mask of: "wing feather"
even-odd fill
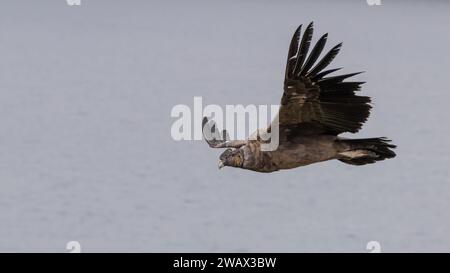
[[[322,52],[327,40],[328,34],[324,34],[319,40],[316,44],[313,49],[309,55],[307,60],[299,75],[300,76],[304,76],[317,60]]]
[[[300,74],[301,70],[309,49],[313,33],[313,22],[311,22],[306,29],[301,42],[298,52],[296,60],[296,62],[294,70],[294,76]]]
[[[315,75],[319,72],[321,71],[328,66],[339,52],[342,45],[342,43],[340,43],[332,48],[317,64],[311,71],[305,75],[310,77]]]
[[[299,45],[301,25],[295,32],[289,49],[284,88],[279,115],[279,120],[281,128],[280,132],[284,133],[287,140],[300,134],[332,134],[337,135],[344,132],[357,132],[369,116],[371,108],[370,104],[371,100],[369,96],[359,96],[355,94],[364,82],[358,81],[344,81],[361,73],[361,72],[332,76],[328,76],[342,68],[324,70],[334,59],[341,49],[342,43],[335,46],[320,59],[319,58],[325,46],[328,35],[326,34],[321,37],[308,55],[308,51],[311,43],[314,25],[310,23],[304,33]]]
[[[294,33],[293,37],[292,37],[288,53],[286,68],[286,78],[288,78],[292,76],[296,62],[296,55],[298,51],[300,35],[302,26],[301,24],[296,30]]]

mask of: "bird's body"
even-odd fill
[[[283,169],[290,169],[336,158],[338,154],[340,145],[335,141],[336,137],[334,136],[326,136],[314,137],[306,136],[297,138],[295,141],[287,143],[281,143],[275,151],[261,151],[261,143],[258,141],[250,141],[245,145],[239,148],[243,151],[244,157],[244,162],[242,168],[262,172],[271,172]]]
[[[396,147],[385,138],[348,139],[337,136],[343,132],[357,133],[370,114],[370,97],[355,95],[364,82],[348,82],[344,80],[360,73],[355,73],[333,76],[326,76],[340,69],[324,70],[331,62],[340,50],[341,43],[334,47],[318,61],[326,42],[327,34],[323,35],[318,41],[309,54],[308,53],[313,31],[312,23],[307,28],[300,42],[301,25],[295,32],[289,49],[284,84],[284,90],[281,100],[281,106],[275,123],[270,124],[268,131],[273,127],[278,126],[279,147],[271,152],[261,148],[262,144],[267,142],[258,137],[241,140],[228,141],[225,129],[222,134],[217,132],[213,121],[203,118],[203,131],[209,133],[210,137],[206,137],[208,144],[214,148],[229,148],[220,157],[220,167],[225,166],[236,167],[261,172],[271,172],[279,170],[294,168],[328,160],[337,159],[347,164],[358,165],[368,164],[395,157],[395,153],[391,149]],[[260,134],[258,130],[256,135]]]

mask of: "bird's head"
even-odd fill
[[[220,155],[219,162],[219,169],[220,169],[225,166],[237,167],[239,168],[243,166],[244,160],[244,154],[242,149],[227,149]]]

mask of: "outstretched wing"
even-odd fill
[[[204,117],[202,121],[202,128],[203,136],[206,141],[211,148],[238,148],[246,144],[248,140],[230,140],[230,136],[226,130],[222,130],[220,133],[215,122],[211,120],[206,117]]]
[[[324,70],[332,61],[338,53],[342,44],[336,45],[318,61],[327,41],[327,34],[323,35],[308,54],[313,32],[313,23],[311,22],[306,29],[300,42],[301,25],[297,28],[292,39],[289,49],[285,75],[284,88],[279,115],[280,134],[293,137],[299,134],[331,134],[335,135],[345,132],[356,133],[367,119],[370,113],[370,97],[354,95],[360,89],[362,82],[344,80],[360,73],[355,73],[333,76],[327,76],[341,68]]]

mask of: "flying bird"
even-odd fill
[[[356,95],[364,82],[345,80],[360,73],[354,73],[338,75],[331,74],[342,68],[326,69],[341,49],[342,43],[331,48],[323,57],[319,58],[325,46],[329,34],[323,34],[309,52],[313,33],[312,21],[306,28],[301,38],[302,24],[297,28],[292,38],[288,52],[284,83],[284,89],[278,114],[279,142],[278,148],[272,151],[263,151],[260,146],[268,140],[263,140],[258,136],[244,140],[230,140],[226,129],[219,133],[214,121],[204,117],[202,122],[204,137],[211,148],[228,148],[220,155],[219,168],[226,166],[241,168],[259,172],[271,172],[285,169],[289,169],[329,160],[336,159],[347,164],[356,165],[370,164],[397,156],[392,150],[396,146],[391,144],[389,139],[383,137],[356,139],[343,138],[338,135],[346,132],[357,133],[369,116],[371,107],[371,97]],[[273,123],[266,129],[270,133]]]

